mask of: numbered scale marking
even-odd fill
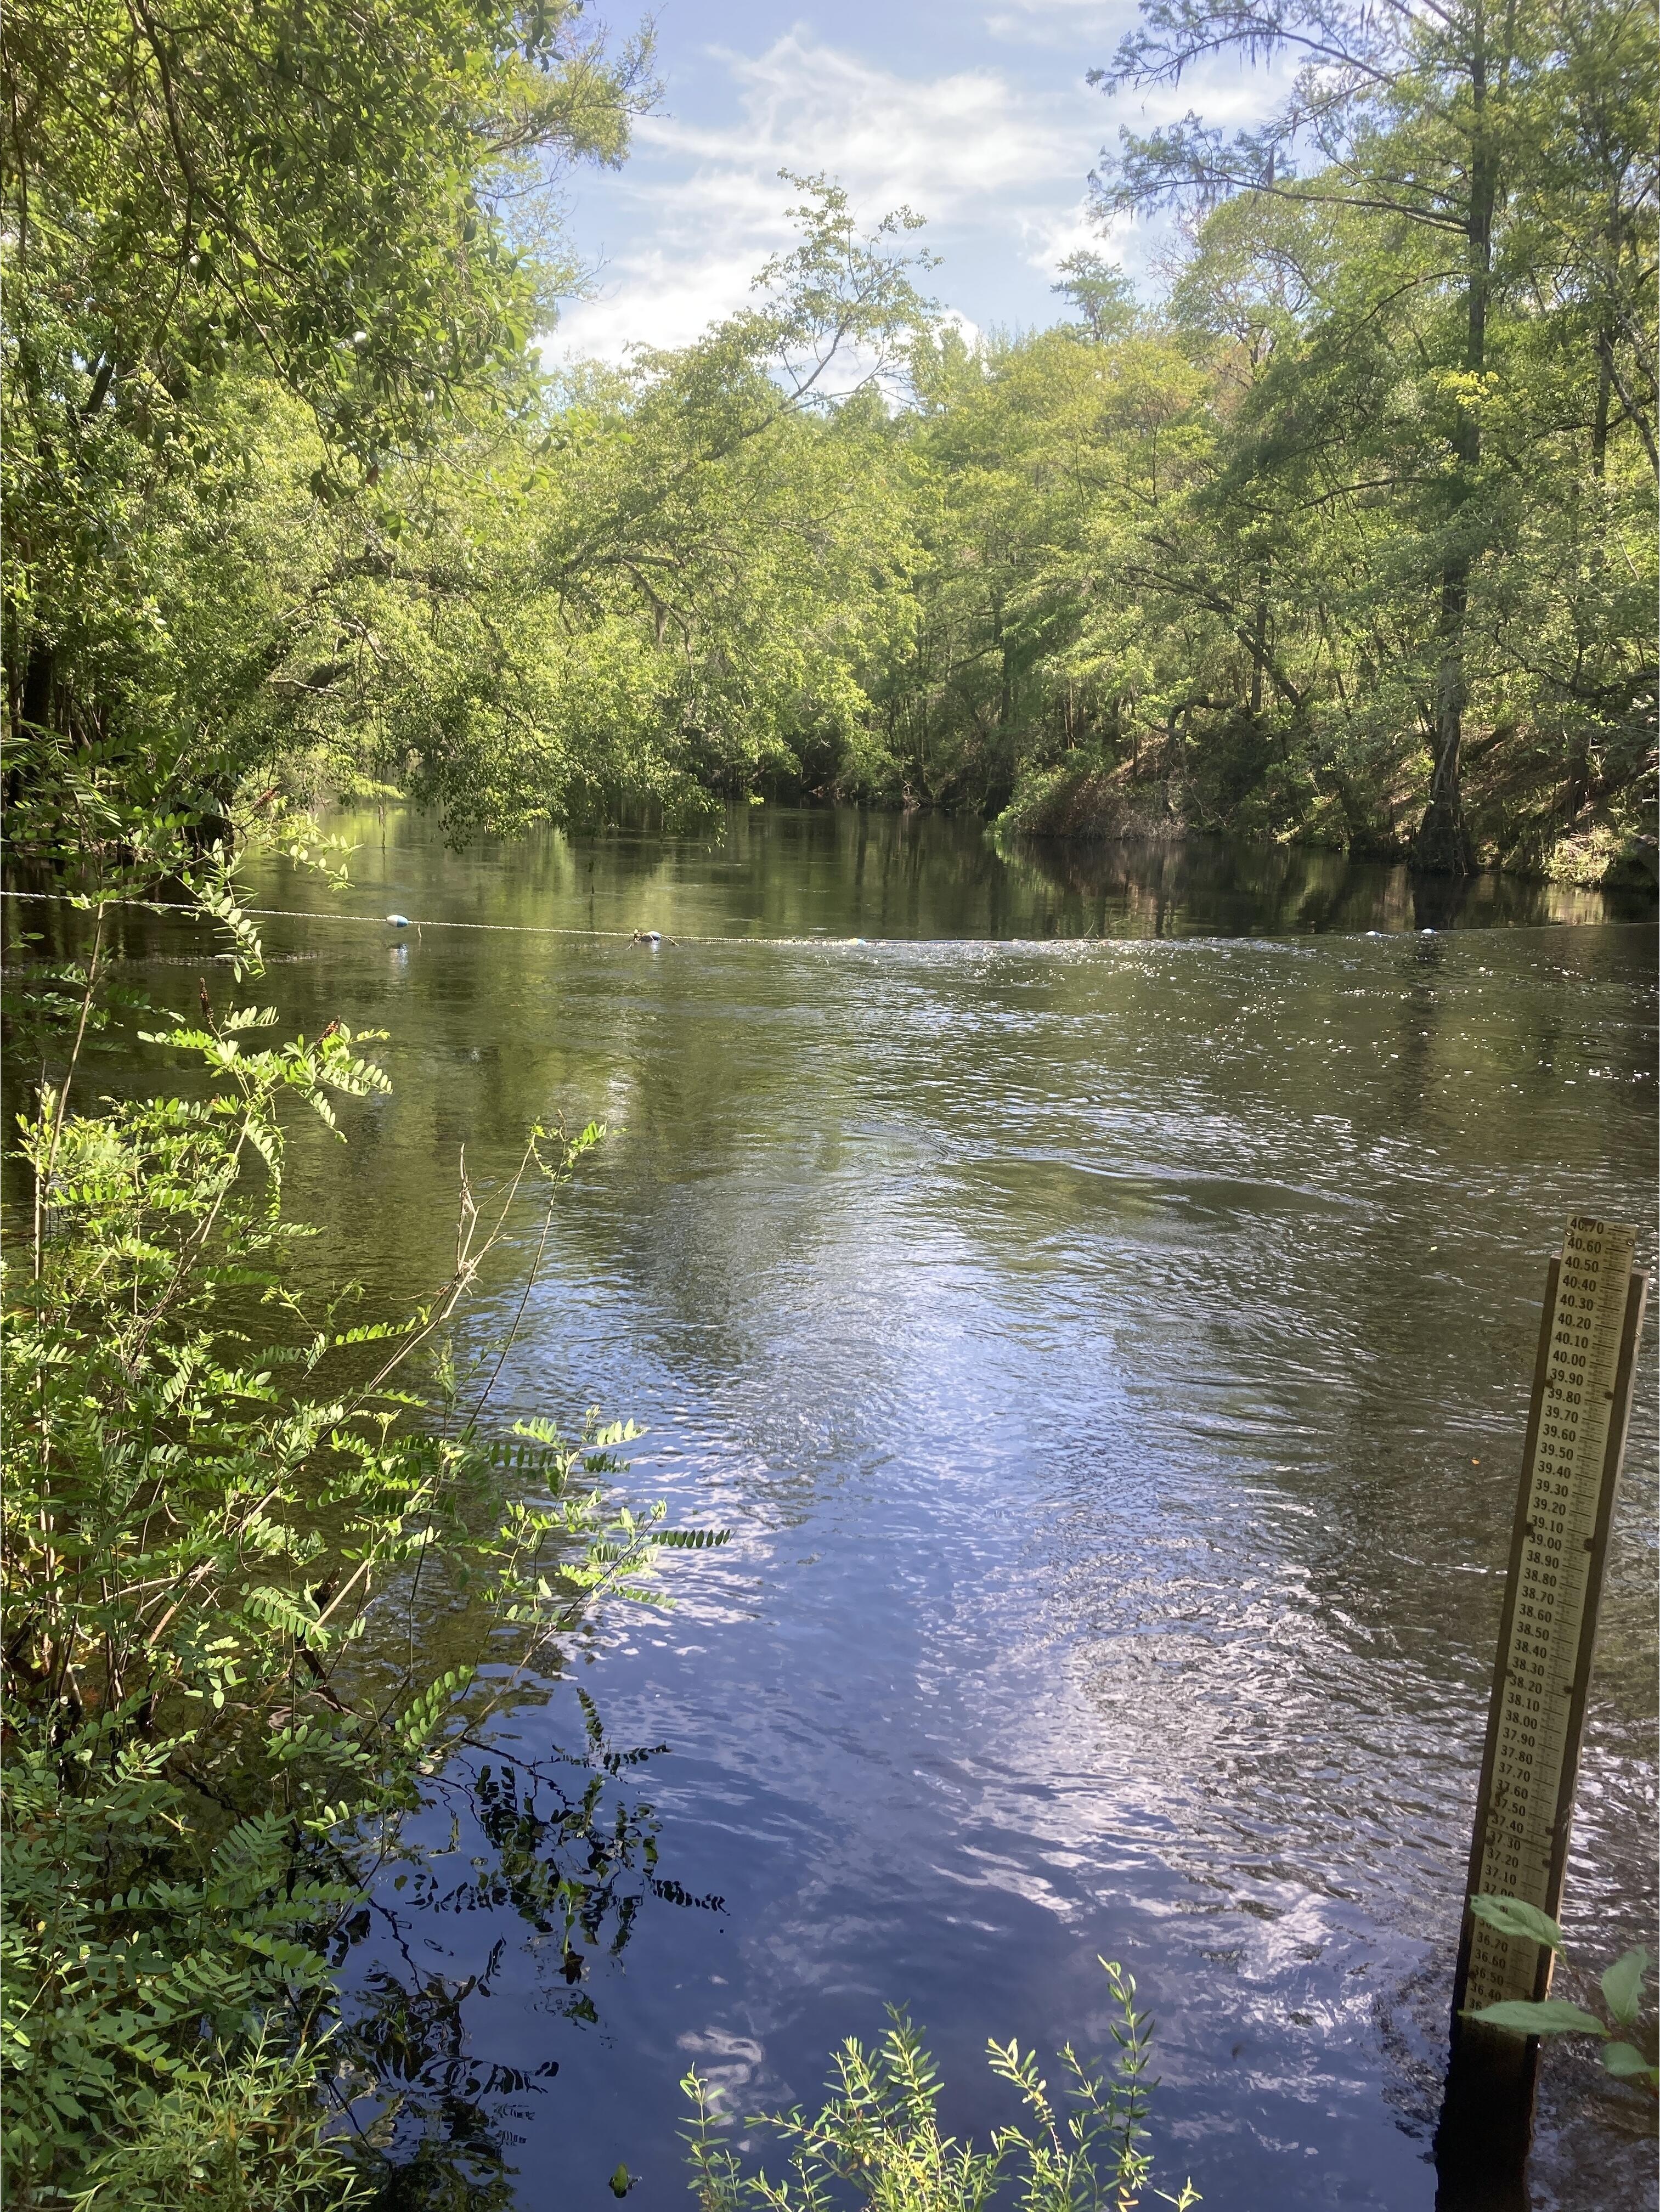
[[[1633,1228],[1578,1216],[1570,1223],[1548,1288],[1470,1872],[1470,1892],[1517,1896],[1554,1916],[1559,1905],[1608,1529],[1629,1408],[1631,1370],[1646,1284],[1632,1272],[1636,1233]],[[1507,1938],[1468,1916],[1456,2007],[1473,2010],[1505,1999],[1542,1997],[1548,1985],[1551,1955],[1527,1939]]]

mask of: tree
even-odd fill
[[[638,349],[625,370],[592,365],[555,380],[501,431],[460,441],[423,468],[418,522],[374,538],[370,574],[354,563],[363,541],[342,522],[331,582],[306,629],[312,683],[285,709],[331,767],[365,769],[436,808],[453,835],[551,817],[591,822],[651,807],[668,819],[696,819],[768,776],[799,777],[811,759],[830,774],[869,712],[860,676],[878,643],[908,619],[905,457],[889,411],[928,308],[913,285],[912,219],[903,210],[864,230],[836,187],[796,178],[800,242],[759,272],[750,302],[684,349]],[[374,646],[331,653],[330,625]],[[307,669],[296,644],[284,668]]]
[[[1067,299],[1093,339],[1098,343],[1128,334],[1134,327],[1139,312],[1134,285],[1120,267],[1092,251],[1079,249],[1057,264],[1061,281],[1050,288],[1053,292]]]
[[[1141,21],[1096,80],[1108,88],[1174,84],[1206,54],[1234,50],[1253,63],[1285,51],[1302,58],[1295,90],[1265,125],[1226,137],[1194,116],[1145,138],[1122,132],[1122,152],[1099,188],[1114,206],[1149,206],[1187,196],[1207,204],[1240,192],[1325,204],[1367,217],[1389,238],[1410,227],[1426,235],[1435,265],[1414,279],[1456,291],[1459,319],[1441,344],[1444,459],[1431,536],[1437,568],[1437,694],[1430,732],[1430,794],[1411,852],[1420,866],[1467,875],[1475,860],[1463,804],[1463,748],[1469,690],[1469,587],[1495,528],[1491,473],[1483,470],[1483,388],[1490,369],[1496,284],[1511,279],[1495,263],[1503,220],[1527,186],[1541,108],[1560,112],[1560,79],[1572,61],[1560,18],[1468,0],[1420,9],[1371,9],[1352,0],[1144,0]],[[1597,19],[1630,24],[1618,1]],[[1310,156],[1318,164],[1304,178],[1296,165]],[[1579,45],[1612,45],[1591,34]]]
[[[1373,307],[1386,311],[1398,272],[1397,241],[1416,231],[1428,249],[1407,283],[1457,301],[1457,313],[1435,337],[1443,458],[1423,520],[1434,563],[1438,662],[1429,734],[1429,799],[1412,848],[1420,866],[1464,874],[1475,865],[1462,783],[1469,695],[1472,578],[1499,531],[1503,486],[1484,449],[1496,306],[1533,273],[1506,258],[1511,237],[1523,235],[1541,204],[1542,144],[1578,179],[1587,175],[1586,143],[1597,144],[1603,176],[1616,179],[1608,232],[1619,238],[1651,194],[1651,179],[1639,185],[1636,113],[1653,118],[1653,52],[1620,1],[1570,11],[1490,9],[1486,0],[1449,0],[1425,9],[1373,9],[1352,0],[1144,0],[1140,27],[1124,38],[1111,68],[1094,74],[1106,88],[1175,83],[1204,56],[1232,50],[1252,62],[1289,52],[1303,61],[1292,93],[1265,125],[1227,137],[1195,116],[1142,138],[1123,131],[1122,152],[1097,185],[1104,204],[1128,208],[1189,199],[1207,206],[1238,194],[1328,206],[1369,226],[1377,243],[1369,249],[1353,231],[1352,265],[1374,262]],[[1619,307],[1620,283],[1578,238],[1570,247],[1576,285],[1602,295],[1593,318],[1608,386],[1632,391],[1644,373],[1617,360],[1616,337],[1632,321]],[[1644,89],[1622,103],[1614,88],[1632,84],[1633,64]],[[1628,404],[1651,452],[1652,436]]]
[[[643,43],[610,57],[581,27],[576,0],[356,0],[350,8],[227,0],[192,10],[163,0],[17,0],[0,33],[5,100],[0,157],[10,254],[6,369],[11,395],[4,619],[14,779],[39,780],[50,757],[132,741],[158,678],[143,537],[154,507],[191,492],[210,514],[246,489],[247,448],[228,441],[219,386],[256,378],[301,404],[320,441],[310,488],[326,505],[495,406],[525,374],[526,340],[550,313],[556,270],[522,245],[524,208],[551,159],[620,160],[631,113],[648,94]],[[234,763],[204,776],[199,761],[185,781],[223,785]]]

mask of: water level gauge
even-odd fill
[[[1608,1537],[1629,1417],[1633,1365],[1646,1295],[1646,1278],[1633,1272],[1634,1229],[1580,1215],[1569,1222],[1560,1257],[1549,1265],[1469,1867],[1468,1894],[1503,1893],[1559,1915]],[[1501,2000],[1544,1998],[1554,1959],[1547,1948],[1476,1921],[1466,1905],[1455,1989],[1452,2062],[1440,2142],[1444,2170],[1462,2133],[1475,2129],[1491,2160],[1510,2138],[1525,2156],[1537,2044],[1462,2016]]]

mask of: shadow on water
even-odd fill
[[[668,1753],[666,1744],[620,1748],[609,1741],[593,1701],[579,1691],[585,1747],[526,1759],[502,1747],[453,1756],[433,1781],[433,1801],[404,1832],[363,1906],[340,1933],[336,1962],[346,1987],[335,2086],[359,2142],[376,2212],[502,2212],[515,2202],[516,2155],[536,2099],[561,2070],[554,2035],[541,2027],[527,2037],[524,2015],[598,2028],[594,1985],[605,1967],[619,1962],[654,1903],[685,1911],[723,1912],[719,1895],[696,1895],[659,1871],[659,1821],[653,1805],[623,1787],[623,1778]],[[514,2017],[511,2057],[493,2057],[485,2008],[504,1984]]]

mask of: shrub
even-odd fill
[[[372,1869],[458,1740],[473,1741],[536,1658],[605,1592],[654,1599],[647,1577],[658,1547],[721,1540],[609,1503],[621,1425],[567,1439],[544,1420],[488,1435],[489,1377],[472,1405],[414,1387],[412,1360],[435,1345],[515,1207],[535,1191],[549,1207],[600,1131],[534,1130],[489,1220],[464,1179],[453,1273],[430,1301],[398,1321],[350,1322],[338,1301],[315,1312],[291,1288],[280,1192],[288,1115],[386,1089],[386,1078],[346,1027],[276,1045],[271,1007],[215,1008],[204,981],[195,1017],[169,1017],[150,1040],[199,1064],[200,1093],[71,1108],[79,1051],[106,981],[101,911],[88,963],[48,978],[72,1013],[70,1073],[22,1118],[21,1158],[33,1174],[33,1224],[4,1297],[3,1694],[3,2018],[0,2025],[9,2203],[140,2212],[180,2204],[305,2212],[352,2198],[351,2173],[320,2132],[334,1965]],[[478,1661],[434,1677],[421,1666],[418,1624],[435,1588],[465,1590],[477,1628]],[[222,906],[241,971],[258,951],[227,892]]]
[[[873,2051],[850,2038],[836,2056],[828,2100],[819,2112],[755,2117],[747,2124],[772,2132],[786,2156],[786,2178],[745,2173],[737,2154],[721,2138],[722,2116],[695,2069],[681,2084],[697,2115],[687,2137],[701,2212],[823,2212],[848,2188],[869,2212],[978,2212],[1010,2188],[1025,2212],[1132,2212],[1151,2180],[1146,2123],[1154,2081],[1146,2075],[1152,2022],[1135,2008],[1134,1978],[1103,1960],[1120,2014],[1113,2028],[1118,2054],[1110,2072],[1063,2047],[1064,2087],[1054,2099],[1031,2052],[989,2043],[992,2072],[1016,2090],[1025,2121],[994,2130],[985,2149],[940,2134],[938,2114],[944,2084],[915,2027],[900,2013]],[[1176,2196],[1155,2191],[1160,2201],[1186,2212],[1202,2200],[1189,2181]]]

